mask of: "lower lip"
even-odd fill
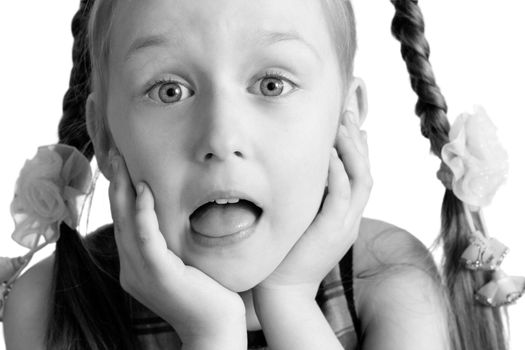
[[[251,236],[255,231],[260,220],[262,215],[254,222],[253,225],[243,230],[230,234],[218,237],[214,237],[202,234],[193,230],[190,225],[190,230],[193,241],[199,245],[206,247],[222,247],[232,245],[240,242],[245,240]]]

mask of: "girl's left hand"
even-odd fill
[[[339,128],[336,140],[336,148],[332,149],[329,166],[328,177],[328,193],[321,210],[307,230],[273,273],[254,288],[255,294],[271,291],[281,292],[306,293],[314,299],[321,281],[340,260],[357,238],[362,214],[369,197],[373,182],[371,177],[368,153],[368,148],[365,131],[360,131],[358,126],[351,122],[348,112],[343,116],[343,121]]]

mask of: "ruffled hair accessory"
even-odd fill
[[[437,175],[446,188],[453,191],[454,195],[463,202],[464,211],[470,232],[470,244],[463,253],[460,260],[466,269],[492,271],[492,280],[475,292],[475,300],[486,306],[497,307],[507,305],[516,301],[525,291],[525,277],[508,276],[501,270],[500,266],[509,249],[495,238],[489,237],[482,211],[482,207],[489,205],[499,187],[505,182],[508,172],[508,156],[497,137],[496,128],[482,107],[476,106],[473,114],[466,113],[459,116],[453,124],[449,134],[450,142],[443,146],[441,154],[443,161]]]
[[[5,258],[0,259],[0,321],[2,317],[3,306],[13,283],[27,265],[34,254],[45,246],[58,240],[60,235],[60,224],[64,223],[72,229],[77,228],[84,201],[85,196],[91,192],[91,184],[92,174],[89,160],[74,147],[60,144],[39,147],[33,158],[25,162],[15,186],[15,193],[10,207],[15,226],[11,237],[15,242],[31,250],[23,257],[15,258],[21,264],[15,264],[13,259]]]

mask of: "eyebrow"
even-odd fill
[[[321,56],[314,46],[306,40],[298,33],[295,31],[288,31],[284,32],[276,31],[257,31],[255,37],[257,38],[256,43],[260,46],[269,46],[276,43],[286,41],[297,41],[305,45],[315,56],[319,60],[321,60]],[[166,47],[170,45],[170,40],[168,36],[164,34],[152,34],[154,35],[149,35],[135,39],[130,46],[125,56],[125,61],[127,61],[139,52],[149,48],[160,47]]]
[[[279,32],[273,31],[256,31],[259,45],[264,46],[269,46],[278,42],[287,41],[297,41],[307,46],[310,50],[316,57],[318,60],[322,59],[320,55],[313,45],[302,37],[298,32],[294,31]]]
[[[162,34],[156,34],[150,35],[144,37],[140,37],[134,40],[130,46],[125,56],[125,62],[132,58],[135,54],[148,48],[159,47],[164,47],[168,46],[170,41],[166,35]]]

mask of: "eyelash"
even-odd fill
[[[292,79],[285,74],[277,71],[269,71],[265,72],[263,77],[257,79],[256,81],[258,81],[264,78],[276,78],[280,79],[285,80],[295,87],[297,86],[292,80]]]
[[[145,94],[148,95],[155,88],[164,84],[175,83],[185,87],[186,88],[190,90],[192,90],[191,88],[186,85],[186,84],[179,81],[171,78],[165,78],[167,79],[162,78],[164,79],[159,79],[150,84],[148,84],[148,88],[146,90]]]
[[[299,86],[289,77],[285,74],[280,72],[274,71],[266,71],[264,75],[256,79],[254,84],[266,78],[272,78],[282,80],[288,83],[292,86],[292,90],[289,92],[287,94],[273,97],[261,95],[266,98],[275,99],[284,97],[294,92]],[[192,89],[186,85],[178,80],[168,78],[164,79],[159,79],[150,84],[146,90],[145,95],[149,95],[153,89],[164,84],[174,83],[179,84],[190,90]]]

